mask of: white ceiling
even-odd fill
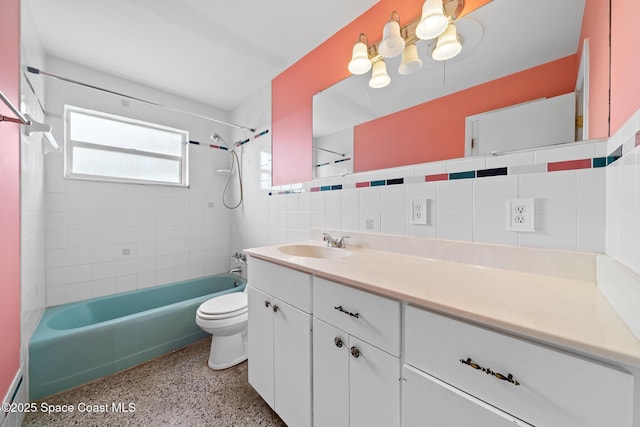
[[[179,0],[23,0],[23,5],[31,11],[41,43],[46,54],[150,86],[226,110],[231,110],[337,31],[375,4],[379,0],[269,0]]]
[[[272,0],[268,1],[248,0],[109,0],[22,0],[32,13],[44,53],[226,110],[233,109],[287,68],[376,3],[378,0]],[[477,84],[574,53],[577,49],[585,0],[496,0],[471,15],[484,29],[481,40],[468,57],[475,60],[473,68],[463,64],[468,59],[460,58],[458,70],[452,60],[446,74],[446,80],[465,79],[471,74],[473,83]],[[447,88],[434,92],[433,97],[442,95]]]

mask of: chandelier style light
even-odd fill
[[[401,27],[399,14],[395,10],[391,14],[391,18],[384,26],[382,40],[370,46],[365,34],[361,33],[353,48],[351,60],[348,65],[349,71],[353,74],[363,74],[372,69],[372,74],[369,84],[372,88],[381,88],[386,86],[391,82],[386,70],[385,58],[391,58],[402,54],[402,59],[398,71],[404,75],[411,74],[419,70],[423,64],[419,57],[416,43],[422,40],[428,40],[432,49],[432,59],[439,61],[450,60],[461,52],[462,48],[461,38],[457,33],[454,22],[460,14],[464,6],[464,0],[426,0],[423,5],[421,17],[406,25]]]

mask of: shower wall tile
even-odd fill
[[[181,188],[73,180],[63,178],[60,165],[63,161],[62,153],[49,153],[45,166],[47,214],[45,239],[46,243],[47,289],[61,288],[47,292],[48,305],[73,301],[168,283],[227,271],[229,267],[230,213],[221,203],[222,187],[212,184],[216,182],[215,169],[225,167],[229,158],[226,154],[203,146],[189,145],[191,162],[191,188]],[[290,211],[297,211],[298,205],[283,197],[282,218],[286,221]],[[203,256],[207,249],[221,249],[221,252],[209,252],[209,257]]]
[[[488,243],[493,243],[513,245],[518,245],[518,233],[507,230],[508,216],[507,204],[509,199],[518,197],[518,175],[506,175],[474,180],[474,187],[473,202],[474,206],[473,241]]]

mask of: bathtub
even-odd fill
[[[246,280],[235,275],[222,274],[72,303],[46,309],[31,339],[29,346],[29,393],[32,401],[126,369],[209,336],[195,324],[196,310],[201,303],[214,296],[243,290],[246,285]]]

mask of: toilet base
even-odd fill
[[[228,368],[236,365],[248,359],[247,338],[247,332],[246,328],[241,332],[236,334],[225,336],[212,336],[211,348],[208,362],[208,366],[214,370],[219,370]]]

